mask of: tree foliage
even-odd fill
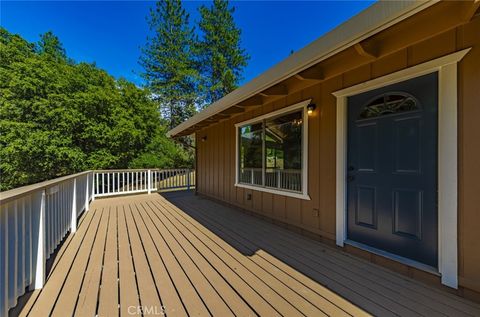
[[[140,62],[145,69],[144,76],[148,86],[157,97],[160,107],[169,121],[171,129],[194,114],[196,109],[211,104],[236,88],[241,78],[249,57],[241,46],[241,31],[236,25],[233,18],[234,8],[229,6],[229,2],[224,0],[214,0],[210,7],[203,5],[199,7],[200,19],[198,23],[198,33],[189,24],[189,16],[184,9],[180,0],[164,0],[156,3],[155,7],[151,9],[148,20],[153,36],[147,39]]]
[[[66,60],[66,52],[58,37],[50,31],[40,35],[40,40],[37,46],[37,51],[41,54],[46,55],[54,59]]]
[[[214,0],[211,7],[201,6],[199,10],[201,17],[199,24],[199,28],[203,35],[196,45],[196,54],[198,61],[198,65],[201,76],[200,92],[204,97],[204,102],[207,104],[214,102],[227,94],[237,88],[240,79],[244,68],[247,64],[249,57],[245,50],[241,48],[240,44],[241,36],[241,30],[236,26],[233,18],[234,8],[229,6],[228,0]]]
[[[228,1],[214,0],[211,7],[200,6],[199,35],[189,24],[189,17],[179,0],[165,0],[157,3],[151,10],[148,22],[154,36],[147,39],[140,62],[145,70],[146,89],[139,88],[123,79],[117,80],[93,64],[77,63],[69,58],[59,38],[51,32],[43,33],[37,43],[31,43],[0,27],[0,191],[88,169],[123,168],[161,168],[190,167],[194,159],[191,150],[177,144],[165,136],[165,132],[182,122],[194,114],[198,105],[213,103],[236,88],[249,57],[240,46],[240,31],[236,26],[232,16],[234,9],[229,6]]]
[[[145,70],[144,77],[150,90],[154,93],[164,115],[168,120],[171,129],[194,114],[196,109],[197,95],[196,84],[198,80],[198,73],[195,67],[192,49],[194,41],[194,31],[189,25],[189,17],[182,5],[180,0],[165,0],[156,3],[155,7],[151,9],[148,21],[153,37],[147,39],[147,43],[143,50],[143,54],[139,60]]]
[[[91,64],[68,61],[63,47],[57,37],[50,32],[42,35],[39,44],[30,43],[2,28],[0,28],[0,170],[1,176],[0,189],[3,190],[89,169],[140,167],[153,167],[157,168],[191,166],[192,159],[183,149],[165,136],[166,127],[148,90],[141,89],[123,79],[116,80],[104,71]]]

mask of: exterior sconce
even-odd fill
[[[203,136],[201,139],[202,142],[205,142],[207,140],[207,136]]]
[[[312,111],[315,111],[316,107],[316,105],[312,103],[308,105],[307,108],[307,114],[310,115],[314,112]]]

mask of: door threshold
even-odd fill
[[[406,265],[438,276],[442,276],[441,275],[438,270],[438,268],[427,265],[420,262],[415,261],[411,259],[400,256],[383,250],[372,247],[368,245],[351,240],[348,239],[343,242],[349,245],[360,249],[389,259]]]

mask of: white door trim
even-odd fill
[[[347,97],[434,72],[438,72],[438,224],[438,251],[439,257],[438,261],[442,284],[455,288],[458,288],[457,213],[458,203],[457,194],[458,189],[457,132],[457,63],[468,53],[471,47],[439,58],[346,88],[332,93],[337,98],[336,117],[336,157],[337,161],[336,170],[336,244],[343,247],[347,236],[347,191],[346,187],[347,141]]]

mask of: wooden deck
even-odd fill
[[[31,294],[20,313],[21,316],[127,316],[142,315],[139,307],[143,307],[143,315],[216,316],[338,316],[391,315],[414,316],[480,316],[480,306],[456,296],[430,287],[325,245],[204,198],[183,191],[162,195],[154,194],[96,200],[81,220],[77,234],[69,236],[54,259],[45,288]]]

